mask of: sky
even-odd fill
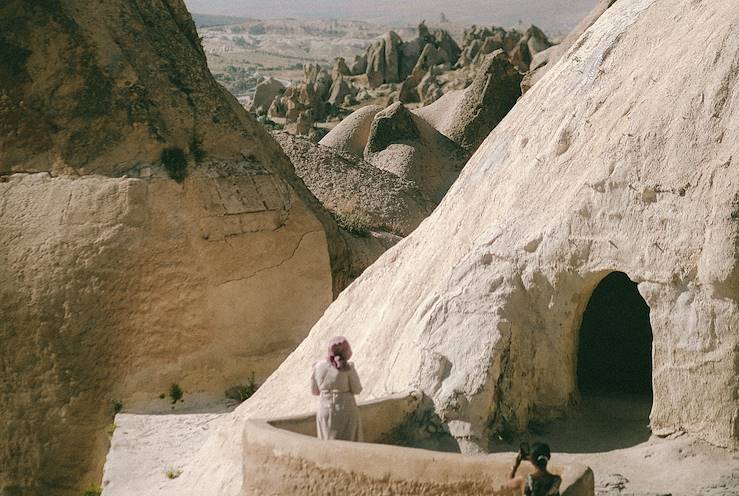
[[[327,19],[362,20],[397,25],[414,24],[423,19],[433,22],[437,21],[442,11],[452,22],[467,24],[512,26],[521,21],[525,24],[535,24],[546,30],[571,29],[594,7],[598,0],[184,0],[190,11],[195,13],[229,15],[261,19],[290,17],[312,19],[320,18]]]

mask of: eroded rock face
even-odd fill
[[[336,149],[342,152],[350,153],[359,158],[363,157],[364,151],[369,135],[372,122],[376,114],[384,108],[377,105],[367,105],[354,112],[344,119],[333,129],[325,136],[320,140],[320,144],[330,148]]]
[[[683,430],[722,446],[737,447],[736,368],[739,321],[738,207],[739,169],[734,165],[739,149],[735,136],[739,117],[738,97],[739,14],[733,0],[700,3],[687,0],[618,0],[550,73],[523,98],[480,147],[437,210],[408,237],[386,253],[331,305],[307,338],[247,403],[240,408],[209,441],[178,483],[195,493],[216,489],[222,494],[238,494],[241,462],[232,446],[246,417],[262,418],[292,413],[311,404],[303,379],[331,336],[342,333],[353,343],[354,359],[365,386],[364,398],[375,398],[417,387],[434,399],[436,410],[459,440],[485,448],[488,436],[503,428],[524,429],[528,422],[563,412],[577,394],[575,373],[579,322],[593,288],[612,270],[624,271],[634,281],[649,306],[653,337],[653,405],[650,422],[653,431],[663,434]],[[647,39],[659,39],[667,49],[654,52]]]
[[[590,26],[594,24],[602,14],[616,2],[616,0],[600,0],[593,9],[560,44],[544,49],[532,55],[532,60],[529,67],[529,71],[526,75],[522,83],[522,87],[523,93],[527,91],[550,70],[553,65],[571,48]]]
[[[460,92],[459,96],[453,95],[445,99],[439,100],[436,104],[418,109],[417,114],[436,124],[435,127],[442,133],[470,153],[474,153],[483,141],[513,107],[521,94],[520,87],[522,76],[511,63],[503,50],[497,50],[486,57],[481,64],[471,85]]]
[[[11,60],[10,71],[1,75],[0,88],[4,97],[0,112],[0,173],[48,171],[121,175],[138,163],[158,163],[164,143],[187,151],[193,145],[227,157],[239,152],[238,137],[241,119],[233,110],[233,101],[222,94],[224,90],[212,80],[193,24],[184,6],[175,0],[166,2],[167,7],[138,9],[132,4],[118,2],[96,7],[96,13],[75,13],[73,7],[86,2],[63,3],[54,0],[42,3],[5,2],[2,8],[2,40],[3,60]],[[112,19],[117,17],[119,21],[103,27],[99,26],[101,18]],[[90,34],[105,31],[99,41]],[[147,50],[137,51],[138,44],[146,44]],[[137,43],[125,43],[125,39],[136,39]],[[156,105],[167,100],[167,105]]]
[[[266,113],[271,106],[275,98],[281,95],[285,90],[285,86],[279,81],[271,77],[257,84],[255,90],[255,94],[250,109],[250,111],[257,113]]]
[[[404,105],[398,102],[375,115],[364,152],[365,159],[377,167],[392,173],[401,178],[415,183],[422,192],[435,203],[439,202],[456,178],[467,160],[467,155],[460,147],[407,109]]]
[[[0,70],[0,344],[0,402],[0,493],[18,495],[80,495],[82,487],[99,480],[115,403],[121,402],[125,411],[171,411],[168,400],[159,398],[174,382],[184,390],[185,406],[221,398],[226,388],[241,383],[253,370],[260,381],[298,344],[349,276],[344,244],[334,222],[298,178],[279,146],[210,75],[193,24],[182,2],[54,0],[45,2],[10,1],[0,5],[0,59],[11,71]],[[291,307],[275,311],[275,301],[292,301]]]
[[[296,168],[296,172],[325,207],[337,217],[348,223],[347,227],[371,231],[384,231],[405,237],[432,212],[433,205],[414,184],[386,171],[367,163],[355,156],[311,142],[307,139],[278,132],[275,137]]]

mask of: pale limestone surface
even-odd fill
[[[577,393],[575,373],[579,321],[592,289],[609,271],[622,270],[639,283],[639,291],[650,306],[654,348],[652,429],[661,434],[683,430],[720,446],[737,447],[736,369],[739,280],[737,261],[739,169],[733,163],[739,155],[738,126],[739,10],[733,0],[702,2],[683,0],[618,0],[583,36],[568,54],[523,98],[480,147],[436,211],[411,234],[379,259],[330,306],[308,336],[250,400],[225,420],[180,479],[179,494],[239,495],[242,470],[238,436],[247,418],[289,414],[311,401],[303,378],[331,335],[344,334],[353,344],[355,361],[363,372],[364,398],[375,398],[416,387],[430,396],[455,436],[470,449],[487,444],[488,425],[524,429],[528,421],[565,410]]]
[[[578,40],[587,29],[594,24],[601,15],[610,7],[614,4],[616,0],[600,0],[590,13],[558,44],[550,47],[533,55],[529,70],[524,79],[521,86],[523,91],[526,92],[550,70],[566,53]]]
[[[188,413],[175,415],[118,414],[115,419],[115,429],[111,439],[110,454],[106,460],[102,486],[106,496],[130,496],[167,488],[203,444],[216,420],[224,414],[213,413]]]

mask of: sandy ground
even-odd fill
[[[590,466],[594,471],[596,482],[596,495],[623,495],[722,496],[739,496],[739,454],[715,447],[687,435],[677,434],[664,439],[651,435],[648,424],[652,398],[633,396],[618,397],[597,397],[583,398],[580,405],[566,419],[546,425],[532,426],[532,433],[514,441],[516,447],[521,440],[532,441],[543,440],[550,444],[555,461],[576,462]],[[501,451],[508,451],[510,447],[502,446]]]
[[[715,447],[686,435],[678,435],[663,439],[649,434],[648,421],[651,399],[625,396],[621,398],[586,398],[566,419],[546,425],[532,426],[532,433],[515,440],[511,445],[501,445],[497,453],[483,456],[514,460],[511,448],[523,440],[529,441],[544,440],[551,445],[555,463],[577,462],[590,466],[595,474],[597,496],[654,496],[661,495],[684,496],[739,496],[739,454]],[[105,496],[125,496],[148,493],[154,488],[163,488],[172,483],[167,474],[174,475],[185,466],[205,441],[215,422],[233,405],[218,404],[211,407],[212,413],[203,413],[206,408],[199,406],[196,411],[160,415],[123,413],[116,416],[116,426],[104,471],[103,484]]]

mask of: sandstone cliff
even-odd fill
[[[82,486],[99,480],[113,413],[122,406],[127,411],[170,411],[223,397],[226,388],[243,382],[253,370],[260,381],[299,343],[345,281],[349,270],[336,224],[300,181],[279,146],[210,75],[192,20],[180,0],[55,1],[31,2],[16,0],[0,4],[0,350],[0,493],[19,495],[79,495]],[[159,397],[174,383],[184,391],[184,403]]]

